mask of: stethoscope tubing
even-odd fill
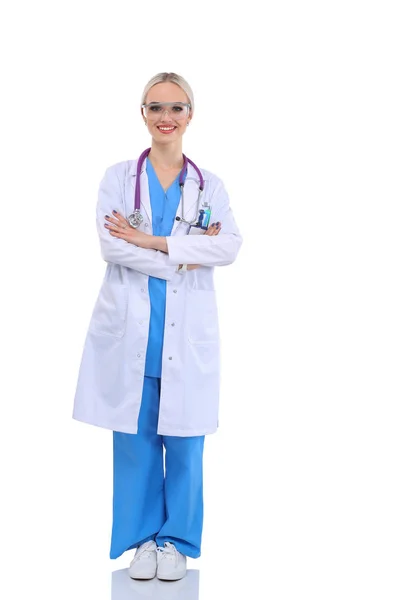
[[[184,162],[179,179],[179,186],[181,191],[182,203],[182,217],[176,217],[177,220],[191,226],[197,222],[197,217],[192,221],[186,221],[184,218],[184,176],[189,162],[192,165],[199,177],[200,182],[199,187],[199,191],[197,201],[197,207],[196,216],[199,209],[201,195],[204,189],[204,179],[200,170],[195,163],[183,154]],[[137,163],[134,204],[134,213],[140,214],[140,207],[141,203],[140,198],[140,175],[142,166],[144,162],[151,150],[151,148],[147,148],[140,156]]]

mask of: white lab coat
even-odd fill
[[[169,254],[154,250],[144,249],[112,236],[104,226],[106,214],[111,216],[113,208],[126,217],[133,212],[137,159],[116,163],[107,169],[100,184],[97,208],[97,224],[102,256],[107,263],[106,271],[91,318],[83,350],[74,402],[73,419],[125,433],[137,433],[139,409],[141,404],[150,316],[148,277],[152,276],[167,280],[166,305],[158,435],[196,436],[214,433],[218,426],[220,374],[220,351],[218,317],[213,277],[214,267],[230,264],[236,259],[242,240],[229,205],[229,198],[220,179],[202,168],[205,186],[200,205],[207,200],[212,209],[211,222],[221,221],[222,227],[218,236],[199,235],[199,229],[187,236],[188,226],[175,220],[171,234],[167,239]],[[196,218],[199,179],[195,169],[189,164],[184,191],[185,219],[192,220]],[[151,209],[145,160],[140,175],[141,209],[144,219],[139,229],[152,234]],[[204,265],[195,270],[178,273],[176,269],[180,263]],[[181,217],[181,200],[176,214]]]

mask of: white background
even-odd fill
[[[1,70],[2,344],[1,512],[2,586],[12,584],[4,598],[32,597],[110,600],[112,571],[128,566],[131,554],[114,561],[108,560],[112,490],[112,433],[72,421],[72,403],[86,328],[104,272],[94,221],[98,185],[107,165],[136,157],[151,143],[138,108],[145,83],[159,71],[174,71],[186,77],[195,92],[196,113],[184,140],[184,152],[200,166],[215,172],[225,183],[244,241],[237,263],[216,271],[223,343],[223,381],[219,432],[205,441],[205,517],[202,557],[188,566],[200,570],[200,599],[254,596],[274,599],[398,599],[400,591],[399,380],[399,133],[399,3],[384,1],[325,1],[221,2],[47,1],[3,2],[0,17]]]

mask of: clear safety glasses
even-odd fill
[[[166,111],[170,115],[172,119],[177,120],[183,119],[187,117],[189,113],[191,106],[189,103],[173,102],[160,103],[156,102],[151,103],[142,105],[145,117],[149,120],[156,120],[162,118]]]

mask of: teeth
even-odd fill
[[[170,128],[164,127],[159,127],[159,129],[165,131],[169,131],[174,129],[174,127],[168,127]]]

